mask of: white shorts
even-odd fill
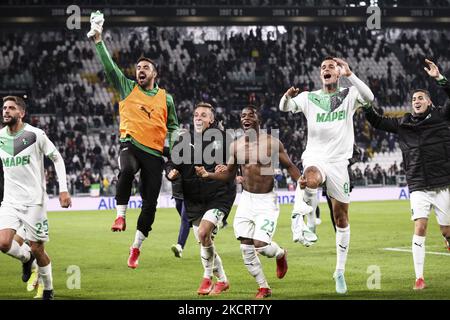
[[[262,194],[251,193],[244,190],[241,195],[235,216],[233,226],[236,238],[245,238],[257,240],[270,244],[277,226],[277,221],[279,214],[279,205],[277,199],[277,195],[273,192]]]
[[[331,162],[325,163],[323,160],[307,159],[302,160],[304,171],[309,167],[317,167],[320,172],[322,176],[323,180],[326,184],[327,192],[328,196],[335,199],[340,202],[345,203],[350,203],[350,180],[348,172],[348,167],[349,161],[347,160],[342,161],[338,162]]]
[[[442,226],[450,226],[450,188],[433,190],[421,191],[415,191],[410,194],[410,202],[411,206],[412,214],[411,220],[415,220],[421,218],[428,218],[431,211],[434,208],[438,224]]]
[[[20,237],[25,240],[27,240],[27,236],[25,228],[22,226],[16,230],[16,235]]]
[[[225,215],[226,214],[222,211],[218,209],[210,209],[204,214],[201,220],[205,220],[210,222],[214,224],[216,227],[222,221]]]
[[[202,218],[197,220],[193,222],[193,227],[194,235],[198,243],[199,241],[198,231],[199,225],[201,222],[201,220],[205,220],[210,222],[214,224],[215,227],[212,232],[212,238],[214,239],[217,235],[219,228],[219,223],[221,223],[225,215],[226,214],[222,211],[218,209],[211,209],[206,212],[205,213]]]
[[[48,233],[49,229],[46,209],[46,204],[27,207],[15,207],[9,204],[3,204],[0,208],[0,230],[7,229],[11,229],[16,230],[16,232],[22,228],[26,230],[26,239],[36,242],[40,241],[45,242],[49,241]]]

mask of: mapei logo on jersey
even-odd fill
[[[7,168],[10,167],[24,166],[30,164],[30,155],[25,155],[27,156],[20,156],[4,158],[2,159],[3,167]]]
[[[346,114],[345,110],[343,110],[339,111],[326,113],[317,113],[317,115],[316,122],[320,123],[321,122],[329,122],[338,121],[346,119]]]

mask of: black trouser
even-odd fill
[[[335,233],[336,231],[336,225],[334,217],[332,202],[330,197],[326,194],[327,203],[330,211],[331,222],[332,222]]]
[[[154,156],[136,147],[131,142],[121,143],[121,148],[119,156],[120,171],[118,179],[116,197],[117,205],[128,205],[131,193],[132,185],[135,175],[140,168],[140,192],[142,199],[142,205],[141,212],[138,219],[137,226],[137,230],[141,231],[145,237],[147,237],[155,218],[157,201],[160,191],[162,180],[163,161],[161,157]]]
[[[331,199],[328,195],[327,192],[326,187],[324,184],[322,190],[322,195],[326,197],[326,198],[330,213],[331,221],[333,225],[334,230],[336,233],[336,225],[333,212],[333,208]]]

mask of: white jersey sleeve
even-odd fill
[[[39,140],[39,147],[42,153],[46,156],[53,161],[58,179],[59,185],[59,192],[68,192],[67,182],[66,171],[63,159],[53,143],[47,136],[43,131],[41,137]]]
[[[366,103],[372,102],[374,100],[374,96],[372,92],[368,86],[353,73],[348,79],[352,85],[350,88],[349,97],[350,95],[351,102],[349,105],[353,112]]]
[[[43,155],[49,157],[53,162],[54,158],[52,158],[52,157],[57,150],[55,146],[52,141],[48,138],[44,131],[39,130],[40,132],[38,136],[38,144],[39,148]]]
[[[290,111],[294,113],[302,112],[306,115],[307,111],[308,99],[308,92],[304,91],[295,97],[291,98],[287,98],[284,94],[280,102],[280,110],[285,111]]]
[[[360,107],[365,103],[364,99],[362,97],[356,88],[357,87],[351,86],[349,89],[349,95],[348,100],[349,98],[349,103],[348,105],[350,114],[352,114]]]
[[[308,101],[308,93],[306,90],[295,97],[291,99],[292,104],[293,102],[292,110],[290,110],[294,113],[303,112],[306,116],[307,111]]]

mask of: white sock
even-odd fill
[[[200,245],[200,251],[201,259],[204,269],[204,278],[212,278],[213,274],[214,261],[215,251],[214,244],[213,244],[209,247],[205,247],[202,245]]]
[[[197,242],[200,244],[199,236],[198,232],[199,228],[199,226],[194,225],[192,226],[193,230],[194,236]]]
[[[304,223],[304,219],[302,215],[298,214],[299,215],[292,216],[291,219],[291,230],[293,234],[295,240],[297,234],[300,234],[304,228],[305,224]]]
[[[53,286],[52,271],[51,263],[44,267],[39,267],[38,272],[39,274],[39,278],[43,280],[42,281],[44,286],[44,290],[53,290]]]
[[[421,278],[423,278],[423,274],[425,257],[425,241],[426,237],[422,236],[419,236],[414,234],[412,240],[412,249],[414,265],[415,272],[416,276],[416,279]]]
[[[240,246],[245,266],[246,266],[250,274],[254,277],[260,288],[270,288],[263,272],[261,263],[256,253],[254,245],[249,245],[241,244]]]
[[[116,207],[117,211],[117,215],[116,218],[121,217],[125,218],[126,217],[126,213],[127,205],[117,205]]]
[[[221,258],[217,252],[215,252],[214,261],[213,274],[217,277],[218,281],[223,282],[227,282],[227,277],[224,270]]]
[[[349,248],[350,236],[350,226],[349,224],[346,228],[342,228],[336,227],[336,248],[337,256],[336,271],[339,272],[344,272]]]
[[[31,252],[31,248],[29,246],[26,242],[23,242],[22,246],[21,244],[21,248],[29,252]]]
[[[37,276],[34,282],[33,281],[33,286],[37,287],[36,286],[38,285],[43,287],[43,282],[41,278],[39,276],[39,268],[36,263],[36,268]]]
[[[28,252],[31,252],[31,247],[30,249],[29,245],[25,242],[24,241],[21,247],[23,249]],[[32,270],[37,270],[38,266],[37,264],[37,260],[35,259],[32,264]]]
[[[297,184],[295,192],[295,198],[294,205],[300,201],[303,201],[304,199],[304,189],[301,188],[300,184]]]
[[[270,258],[276,257],[276,259],[277,259],[281,258],[284,254],[284,250],[281,248],[280,248],[278,244],[274,242],[272,242],[272,243],[263,247],[257,248],[256,247],[256,251],[262,255],[267,257]]]
[[[135,235],[135,239],[133,244],[132,245],[133,248],[137,248],[139,249],[143,246],[142,245],[143,242],[146,238],[142,232],[138,230],[137,230]]]
[[[318,203],[317,192],[318,194],[318,188],[314,189],[306,187],[304,191],[304,201],[313,208],[312,212],[306,215],[307,219],[307,226],[314,232],[315,232],[316,222],[315,224],[316,215],[316,211]]]
[[[23,263],[26,263],[30,258],[30,251],[25,249],[24,247],[19,245],[17,241],[13,240],[11,244],[11,248],[10,249],[6,254],[15,258],[19,260]]]
[[[293,207],[293,212],[298,213],[304,214],[303,210],[305,202],[304,198],[305,190],[301,188],[299,184],[298,183],[295,192],[295,199]]]

